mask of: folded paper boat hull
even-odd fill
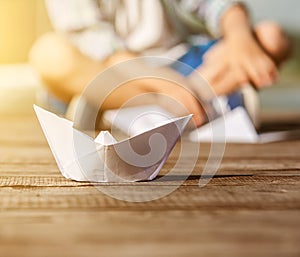
[[[73,128],[73,123],[41,108],[37,106],[33,106],[60,171],[64,177],[78,181],[105,182],[128,182],[154,179],[159,172],[185,128],[192,115],[174,119],[163,125],[145,132],[136,136],[120,142],[116,142],[108,132],[102,132],[95,140],[82,132]]]

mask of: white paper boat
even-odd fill
[[[78,181],[105,182],[128,182],[154,179],[157,175],[166,161],[174,146],[183,132],[192,115],[187,116],[170,120],[164,124],[123,141],[117,142],[109,132],[103,131],[94,139],[86,134],[74,128],[73,127],[73,122],[60,117],[37,106],[33,106],[60,171],[64,177]]]

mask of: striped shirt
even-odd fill
[[[96,60],[102,60],[117,50],[125,49],[142,54],[152,53],[159,54],[163,53],[181,44],[188,45],[195,44],[204,38],[216,38],[221,36],[220,27],[220,21],[224,13],[230,7],[239,2],[236,0],[45,0],[50,19],[55,30],[65,34],[71,41],[76,46],[85,54]]]

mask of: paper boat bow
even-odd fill
[[[64,177],[78,181],[105,182],[128,182],[154,179],[161,169],[179,138],[183,132],[192,115],[179,118],[173,119],[160,126],[123,141],[117,142],[109,132],[103,131],[94,139],[73,127],[73,122],[60,117],[37,106],[33,106],[60,171]]]

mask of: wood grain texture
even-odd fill
[[[277,143],[261,145],[246,145],[230,144],[226,146],[225,156],[215,177],[204,187],[200,188],[198,184],[210,149],[210,144],[200,144],[200,153],[191,175],[185,180],[186,170],[184,166],[173,175],[164,180],[159,179],[149,182],[122,184],[97,184],[75,182],[62,177],[57,167],[37,121],[33,115],[22,117],[1,117],[0,125],[0,256],[126,256],[279,256],[300,256],[300,141]],[[164,198],[148,202],[143,202],[147,194],[183,183],[177,190]],[[99,189],[134,196],[137,202],[120,201],[103,194]],[[178,144],[159,175],[167,174],[175,165],[180,149]],[[192,142],[190,148],[184,150],[184,162],[187,166],[193,159]]]

